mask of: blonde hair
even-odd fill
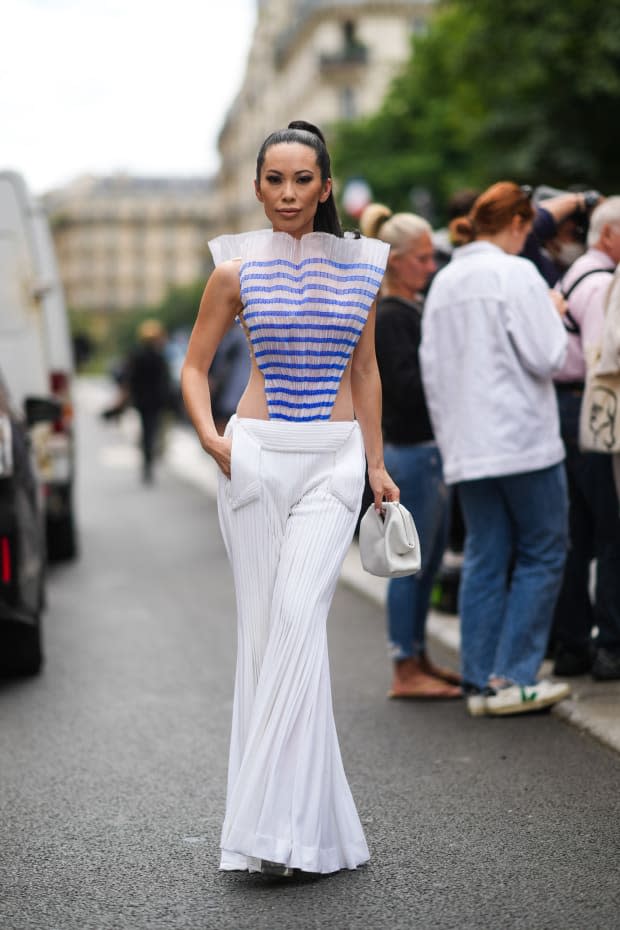
[[[429,222],[416,214],[403,212],[394,214],[387,206],[377,203],[372,203],[365,208],[360,218],[359,224],[362,235],[380,240],[390,244],[392,252],[398,252],[408,247],[411,243],[416,241],[424,234],[432,235],[432,228]]]
[[[157,319],[149,318],[140,323],[137,329],[137,337],[142,342],[154,342],[164,338],[166,333],[164,327]]]

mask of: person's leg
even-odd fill
[[[515,530],[515,561],[512,573],[504,620],[494,662],[493,675],[500,679],[519,685],[530,685],[534,683],[545,654],[554,608],[561,583],[566,553],[567,529],[567,497],[565,472],[562,463],[539,471],[507,476],[499,479]]]
[[[258,446],[233,419],[226,428],[225,434],[232,437],[235,462],[241,457],[244,464],[246,487],[256,482],[257,492],[241,505],[233,497],[232,482],[218,472],[218,514],[222,535],[233,573],[237,619],[237,649],[226,799],[227,816],[243,758],[250,730],[257,686],[269,635],[271,604],[280,555],[283,533],[277,498],[273,498],[265,484],[258,485],[260,474],[260,453],[256,454]],[[223,848],[219,867],[225,870],[258,870],[259,862],[252,863],[246,854]],[[237,473],[237,491],[241,479]]]
[[[394,663],[394,676],[390,692],[390,697],[459,697],[459,689],[432,675],[424,668],[425,630],[433,581],[441,560],[445,543],[447,523],[448,491],[443,481],[440,456],[437,447],[428,445],[411,445],[401,446],[386,444],[384,453],[387,470],[399,487],[401,503],[412,513],[420,541],[422,561],[421,571],[414,575],[391,579],[388,585],[387,602],[388,642],[389,653]]]
[[[616,510],[620,513],[620,453],[616,453],[611,456],[613,476],[616,493]]]
[[[264,535],[275,535],[270,547],[278,549],[277,566],[269,601],[266,642],[262,656],[256,663],[256,684],[237,771],[231,779],[226,818],[222,833],[223,867],[232,868],[235,855],[252,860],[265,860],[308,871],[329,872],[346,867],[353,868],[368,858],[367,846],[342,765],[332,709],[326,631],[327,615],[345,555],[351,542],[361,496],[364,458],[358,429],[345,456],[261,450],[260,495],[277,502],[277,509],[256,514],[255,526],[248,520],[243,533],[254,555],[246,567],[246,583],[251,584],[263,555]],[[233,484],[240,453],[233,443]],[[240,507],[237,513],[253,508],[251,502]],[[243,677],[238,675],[237,688],[243,689]],[[332,482],[337,466],[340,480]],[[346,505],[336,493],[349,500]]]
[[[569,543],[562,584],[556,603],[548,651],[555,659],[554,672],[559,675],[580,674],[588,670],[591,664],[591,632],[593,624],[593,612],[590,594],[590,567],[593,556],[594,522],[590,501],[588,456],[580,452],[578,440],[582,391],[560,387],[557,392],[561,434],[566,450],[565,466],[569,501]]]
[[[459,483],[458,489],[466,530],[464,560],[459,595],[459,609],[461,621],[461,669],[464,686],[483,690],[488,685],[489,677],[493,673],[497,647],[503,626],[507,594],[507,580],[513,545],[513,529],[498,479],[490,478]]]
[[[608,680],[620,678],[620,516],[618,511],[611,456],[594,453],[592,465],[592,504],[595,517],[595,543],[596,573],[594,621],[599,630],[595,645],[596,652],[591,672],[595,678]]]
[[[156,409],[149,407],[143,407],[138,410],[140,416],[141,424],[141,445],[143,461],[143,479],[148,482],[152,480],[153,474],[153,464],[155,456],[155,448],[159,423],[160,414]]]

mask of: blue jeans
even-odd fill
[[[385,443],[384,457],[387,470],[400,489],[400,500],[413,515],[420,540],[422,563],[421,571],[415,575],[391,579],[388,586],[387,603],[389,650],[392,659],[402,659],[420,655],[424,651],[426,618],[434,579],[440,565],[447,539],[449,512],[449,492],[443,480],[441,457],[437,445],[397,445]]]
[[[556,601],[561,584],[567,545],[567,493],[564,466],[560,464],[538,471],[463,482],[458,485],[466,532],[463,570],[459,594],[462,673],[464,682],[483,689],[493,675],[522,685],[534,683],[545,653]]]

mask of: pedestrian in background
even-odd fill
[[[247,340],[240,325],[233,323],[220,343],[209,372],[209,383],[215,426],[222,435],[227,423],[236,410],[239,401],[247,384],[250,373],[250,358]]]
[[[534,213],[529,192],[510,182],[499,182],[480,195],[468,216],[453,222],[454,233],[463,244],[455,250],[451,263],[434,277],[426,303],[422,329],[421,357],[423,381],[431,418],[443,460],[445,481],[458,487],[466,528],[464,563],[459,595],[462,645],[462,674],[468,709],[472,715],[522,713],[553,704],[570,693],[566,683],[536,682],[546,648],[566,553],[567,496],[559,424],[552,376],[562,365],[566,352],[566,334],[559,314],[565,309],[559,293],[554,298],[532,262],[518,256],[531,228]]]
[[[568,352],[564,365],[555,377],[562,435],[566,449],[566,467],[569,495],[569,547],[563,582],[556,609],[552,637],[554,656],[554,673],[569,676],[591,672],[595,679],[608,680],[620,678],[620,519],[617,506],[611,456],[593,452],[582,452],[579,447],[579,424],[588,351],[600,342],[605,318],[605,305],[614,270],[620,261],[620,197],[610,197],[594,209],[590,220],[587,251],[571,267],[562,279],[561,290],[567,299]],[[591,562],[596,561],[593,599],[590,593]],[[593,641],[594,628],[598,631]]]
[[[421,544],[422,566],[419,574],[389,579],[387,598],[388,645],[393,664],[393,676],[389,698],[457,698],[461,696],[459,676],[434,664],[427,654],[425,632],[433,581],[440,565],[447,539],[449,512],[449,494],[443,479],[441,458],[429,418],[421,379],[418,355],[424,299],[422,293],[435,268],[432,228],[426,220],[412,213],[393,213],[382,204],[370,204],[360,218],[360,230],[365,235],[381,239],[390,245],[390,253],[377,307],[375,345],[382,385],[382,426],[386,467],[400,488],[401,501],[414,516]]]
[[[380,423],[381,389],[374,348],[374,302],[384,270],[389,248],[376,240],[343,238],[332,193],[330,160],[321,132],[308,123],[296,122],[266,138],[257,156],[255,189],[272,229],[217,238],[210,244],[216,267],[208,282],[189,345],[182,381],[187,407],[202,444],[219,466],[218,510],[225,543],[232,564],[238,608],[238,649],[226,812],[221,841],[223,869],[259,870],[268,874],[289,875],[296,869],[320,874],[356,867],[368,859],[368,848],[344,772],[332,710],[325,622],[343,561],[352,539],[364,485],[364,449],[376,506],[400,496],[384,465]],[[249,383],[222,438],[213,422],[207,374],[220,341],[238,315],[251,345],[252,365]]]
[[[168,364],[163,351],[166,339],[166,332],[162,324],[156,319],[147,319],[140,324],[137,331],[137,345],[129,354],[123,371],[122,380],[128,401],[138,412],[141,428],[142,478],[145,483],[152,483],[154,476],[154,466],[164,413],[171,403],[171,384]]]

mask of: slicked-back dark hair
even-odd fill
[[[298,143],[310,147],[315,151],[317,163],[322,181],[331,178],[331,167],[330,158],[322,132],[314,125],[301,120],[291,121],[286,129],[279,130],[272,133],[265,139],[260,148],[257,156],[256,171],[256,182],[260,185],[260,178],[267,150],[273,145]],[[327,232],[339,237],[344,236],[332,191],[325,202],[319,202],[313,224],[314,231]]]

